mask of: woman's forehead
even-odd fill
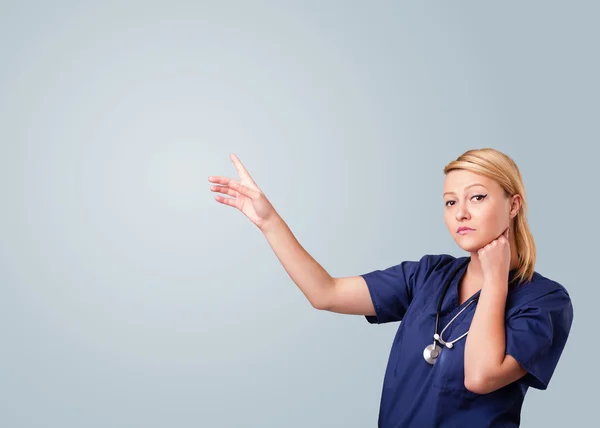
[[[454,170],[447,173],[444,182],[444,194],[449,193],[460,193],[469,188],[478,186],[483,186],[493,191],[498,186],[493,179],[465,170]]]

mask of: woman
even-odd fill
[[[333,278],[305,251],[235,155],[230,156],[240,176],[240,181],[222,177],[209,177],[212,191],[223,193],[234,198],[215,197],[218,202],[237,208],[259,227],[287,272],[315,308],[339,313],[364,315],[369,323],[401,321],[392,346],[384,379],[378,427],[519,427],[521,406],[528,387],[546,389],[565,345],[573,319],[573,307],[567,290],[561,285],[535,271],[536,249],[526,218],[525,190],[519,169],[511,158],[494,149],[468,150],[444,168],[444,218],[449,231],[460,248],[470,253],[468,257],[456,258],[447,254],[427,254],[417,261],[404,261],[398,265],[357,276]]]

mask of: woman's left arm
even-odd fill
[[[505,308],[508,291],[508,277],[510,261],[510,248],[507,229],[501,236],[478,251],[479,258],[484,276],[483,284],[475,313],[470,327],[465,346],[464,364],[465,386],[469,391],[480,394],[484,394],[494,391],[523,377],[528,372],[510,355],[506,354]]]

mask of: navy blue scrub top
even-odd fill
[[[448,254],[424,255],[419,261],[405,261],[395,266],[361,275],[366,281],[377,316],[365,316],[369,323],[384,323],[401,321],[392,345],[382,389],[378,424],[379,428],[416,427],[518,427],[520,423],[520,411],[528,387],[546,389],[565,345],[573,319],[573,308],[569,294],[563,286],[535,272],[531,282],[516,284],[513,280],[517,269],[510,271],[505,320],[506,326],[506,353],[514,357],[528,372],[523,378],[488,394],[475,394],[464,387],[464,352],[467,336],[456,342],[452,349],[444,348],[433,367],[423,359],[423,350],[427,345],[432,344],[439,298],[448,279],[453,278],[442,304],[438,332],[470,301],[459,306],[458,285],[467,268],[470,257],[456,258]],[[468,331],[476,308],[476,302],[467,307],[443,334],[444,341],[451,341]]]

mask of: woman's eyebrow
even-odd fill
[[[481,186],[485,188],[486,187],[482,184],[478,183],[475,183],[465,187],[465,190],[471,187],[476,186]],[[442,195],[445,196],[447,194],[455,194],[455,192],[446,192]]]

